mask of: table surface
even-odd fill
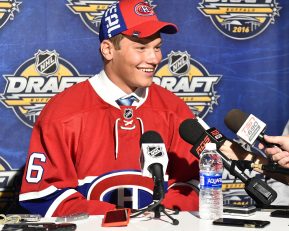
[[[73,222],[77,225],[77,230],[84,231],[103,230],[116,231],[137,231],[135,230],[144,231],[152,230],[155,231],[177,231],[179,230],[184,231],[188,230],[197,231],[209,231],[244,230],[244,227],[221,226],[213,225],[211,220],[204,220],[199,218],[198,212],[181,212],[177,215],[172,216],[179,220],[179,225],[172,225],[171,221],[163,214],[159,219],[153,218],[153,214],[151,213],[141,218],[132,218],[129,223],[127,227],[101,227],[101,224],[103,216],[91,216],[87,219]],[[289,231],[289,218],[282,218],[270,217],[270,212],[263,212],[259,211],[254,214],[249,216],[231,215],[226,215],[225,213],[223,217],[228,217],[240,219],[241,218],[253,220],[267,220],[271,223],[265,227],[261,229],[254,228],[250,228],[249,230],[276,231]],[[42,221],[45,222],[54,222],[56,218],[43,218]],[[4,226],[0,226],[1,229]]]

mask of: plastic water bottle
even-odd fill
[[[222,183],[223,164],[221,156],[216,150],[216,144],[212,143],[207,143],[204,150],[201,155],[199,163],[200,171],[200,181],[199,204],[199,212],[200,218],[205,219],[214,220],[222,217],[223,211],[223,206]]]

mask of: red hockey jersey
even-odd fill
[[[198,194],[194,187],[186,182],[193,179],[198,180],[198,160],[190,152],[191,146],[180,138],[178,130],[181,122],[185,119],[195,117],[185,103],[171,92],[154,84],[149,89],[145,102],[139,107],[125,107],[117,108],[104,101],[96,92],[88,80],[73,86],[52,98],[43,110],[34,126],[20,194],[20,204],[32,213],[38,213],[44,216],[57,216],[79,212],[86,212],[90,214],[102,214],[116,206],[129,207],[137,209],[143,208],[152,202],[152,194],[153,182],[151,178],[142,176],[140,165],[140,138],[143,132],[150,130],[156,131],[162,136],[168,153],[169,161],[167,170],[168,180],[168,189],[163,204],[169,208],[176,207],[182,210],[198,210]]]

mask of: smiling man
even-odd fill
[[[172,34],[177,32],[177,28],[174,24],[159,21],[152,7],[147,3],[140,0],[120,0],[105,11],[101,23],[99,35],[100,43],[100,52],[105,66],[101,72],[88,80],[73,86],[54,97],[45,107],[34,126],[22,184],[20,199],[21,205],[33,213],[39,213],[46,217],[64,215],[80,212],[86,212],[90,214],[102,214],[116,207],[129,207],[135,209],[141,209],[152,203],[153,182],[151,178],[142,176],[140,162],[140,137],[145,131],[153,130],[160,134],[163,139],[168,153],[169,161],[166,173],[166,181],[167,191],[163,204],[169,208],[177,207],[182,210],[198,210],[198,192],[194,183],[198,183],[198,161],[190,152],[190,145],[181,139],[178,132],[179,126],[183,120],[195,117],[185,103],[171,92],[154,84],[152,80],[155,71],[162,58],[161,47],[162,42],[161,33],[167,33]]]

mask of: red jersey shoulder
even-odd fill
[[[48,120],[55,119],[63,117],[81,113],[87,110],[87,111],[99,104],[103,103],[103,102],[93,89],[88,80],[81,82],[74,85],[57,94],[53,97],[49,101],[42,111],[38,119],[38,121]]]
[[[153,107],[160,107],[165,108],[176,113],[181,112],[185,112],[191,115],[191,116],[195,116],[193,114],[186,103],[180,98],[170,91],[158,85],[153,83],[150,87],[148,98],[148,99]]]

